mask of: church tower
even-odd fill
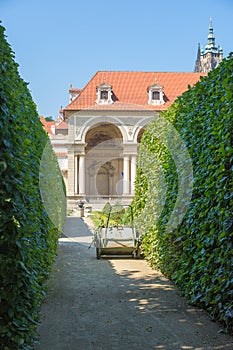
[[[212,20],[212,18],[210,18],[209,32],[208,37],[208,42],[204,49],[201,50],[200,45],[201,44],[198,44],[198,48],[197,57],[195,64],[195,68],[194,72],[201,72],[208,73],[213,69],[222,61],[223,57],[223,51],[221,47],[215,45],[215,39],[213,31]]]

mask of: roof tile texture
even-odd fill
[[[86,109],[99,110],[103,109],[114,110],[165,110],[173,103],[178,96],[188,89],[188,85],[194,85],[204,73],[193,73],[189,72],[185,73],[179,72],[134,72],[98,71],[87,84],[81,92],[64,110],[81,110]],[[112,86],[112,91],[117,99],[115,103],[107,105],[96,105],[96,87],[105,82]],[[148,99],[147,90],[149,86],[155,84],[155,82],[162,86],[165,100],[166,100],[165,104],[156,106],[147,105]]]
[[[42,115],[40,118],[41,123],[42,123],[44,128],[49,135],[52,135],[53,134],[51,128],[53,126],[55,126],[55,122],[53,121],[46,121],[46,120]]]

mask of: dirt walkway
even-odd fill
[[[211,321],[205,312],[186,304],[185,299],[180,297],[176,289],[164,276],[150,268],[144,260],[122,259],[96,259],[94,247],[87,249],[92,237],[92,233],[83,219],[71,217],[67,219],[64,233],[66,237],[62,238],[59,247],[59,254],[55,264],[53,273],[50,279],[48,293],[42,308],[41,324],[39,328],[40,340],[36,346],[36,350],[142,350],[157,349],[174,350],[187,349],[204,350],[233,349],[233,337],[223,334],[219,325]]]

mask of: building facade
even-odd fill
[[[193,85],[199,80],[202,73],[141,72],[124,72],[98,71],[83,89],[75,89],[71,86],[69,90],[70,96],[70,102],[67,107],[60,111],[60,115],[55,124],[55,130],[50,136],[51,142],[56,153],[67,187],[68,208],[73,208],[77,207],[77,201],[82,200],[97,208],[107,201],[113,202],[119,200],[123,203],[129,203],[134,195],[134,183],[136,174],[138,149],[143,132],[150,121],[158,116],[160,112],[166,110],[180,94],[187,90],[188,85]]]
[[[138,150],[143,133],[149,122],[159,116],[160,112],[166,110],[188,87],[193,85],[199,80],[201,75],[205,75],[222,61],[222,48],[216,46],[212,23],[212,19],[210,19],[208,42],[202,51],[199,43],[194,73],[150,72],[100,71],[95,74],[83,89],[69,88],[69,104],[65,108],[60,110],[60,114],[56,122],[48,122],[41,116],[41,121],[48,133],[65,181],[67,192],[67,202],[69,208],[76,208],[78,200],[83,200],[97,206],[108,201],[119,201],[127,203],[131,201],[134,195],[134,185],[137,167],[137,160]]]

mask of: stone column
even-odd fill
[[[79,194],[81,195],[85,195],[85,155],[81,154],[79,156]]]
[[[75,193],[75,157],[74,150],[72,149],[70,150],[68,150],[68,190],[67,192],[68,196],[73,196]]]
[[[135,192],[135,184],[134,184],[136,176],[137,164],[136,165],[137,160],[137,156],[133,155],[132,157],[131,155],[131,194],[134,194]]]
[[[123,160],[123,195],[125,194],[129,194],[130,186],[129,187],[130,182],[129,177],[129,156],[124,155]]]
[[[78,157],[79,156],[75,155],[74,162],[74,188],[75,194],[78,194]]]

